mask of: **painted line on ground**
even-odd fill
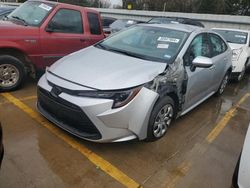
[[[232,117],[234,117],[235,113],[236,112],[238,107],[250,96],[250,93],[248,93],[244,95],[235,106],[230,109],[219,122],[210,133],[206,138],[206,140],[208,143],[212,143],[222,131],[226,126]]]
[[[233,116],[234,118],[235,113],[242,103],[249,97],[250,97],[250,93],[247,93],[227,112],[226,113],[223,117],[210,132],[204,141],[210,144],[219,136],[222,131],[226,126],[231,119]],[[173,172],[173,174],[171,177],[170,181],[168,181],[166,187],[169,188],[174,188],[178,182],[178,180],[186,175],[191,168],[192,166],[192,162],[187,160],[186,160],[180,164]],[[203,154],[206,151],[202,151]]]
[[[6,98],[6,99],[24,112],[28,115],[34,120],[45,127],[51,132],[71,146],[73,148],[77,150],[83,155],[90,161],[106,173],[122,184],[127,187],[136,188],[141,187],[140,185],[131,178],[129,177],[116,167],[112,165],[112,164],[93,152],[86,147],[79,143],[73,138],[63,132],[63,131],[56,127],[51,123],[44,118],[37,112],[32,109],[28,106],[15,97],[9,93],[2,93],[1,95]]]
[[[167,187],[168,188],[173,188],[177,185],[176,184],[180,178],[181,177],[185,176],[191,167],[192,166],[191,162],[187,161],[185,161],[179,165],[174,171],[173,174],[174,172],[173,178],[168,182]]]
[[[35,95],[33,96],[29,96],[21,98],[18,99],[21,101],[25,101],[30,100],[37,99],[37,96]],[[0,106],[6,104],[10,104],[11,102],[7,100],[7,101],[2,102],[1,101]]]

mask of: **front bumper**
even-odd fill
[[[52,86],[48,84],[47,80],[44,75],[39,81],[38,86],[38,97],[37,108],[40,113],[58,126],[76,136],[88,140],[98,142],[112,142],[125,141],[138,138],[140,140],[146,139],[147,133],[147,129],[149,117],[152,109],[155,103],[158,98],[158,94],[146,88],[142,88],[141,90],[131,102],[120,108],[112,109],[113,101],[109,99],[100,99],[74,96],[66,93],[62,93],[57,96],[51,95]],[[56,85],[58,83],[52,83]]]

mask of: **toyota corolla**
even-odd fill
[[[222,94],[232,70],[232,53],[230,48],[224,40],[215,32],[198,27],[179,24],[143,24],[134,26],[110,37],[97,44],[64,57],[51,66],[41,78],[38,84],[38,99],[37,106],[41,114],[61,128],[83,139],[98,142],[117,142],[135,139],[153,141],[158,139],[165,135],[173,119],[185,114],[214,94]]]

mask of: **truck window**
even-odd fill
[[[60,9],[54,16],[51,20],[49,24],[48,23],[48,28],[53,30],[53,32],[68,33],[83,33],[83,27],[81,14],[79,11],[67,9]]]
[[[94,35],[99,35],[101,34],[101,30],[100,25],[99,18],[97,14],[90,12],[88,12],[87,15],[90,28],[90,33]]]

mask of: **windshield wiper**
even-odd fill
[[[159,61],[158,59],[156,60],[156,58],[151,57],[143,55],[130,52],[122,50],[115,49],[111,48],[107,49],[107,50],[122,54],[132,57],[133,57],[145,60],[154,61]]]
[[[28,26],[27,22],[23,19],[17,16],[12,16],[10,17],[23,22],[25,26]]]
[[[99,44],[94,45],[95,47],[100,48],[106,50],[108,49],[103,45],[101,43],[97,43]]]

